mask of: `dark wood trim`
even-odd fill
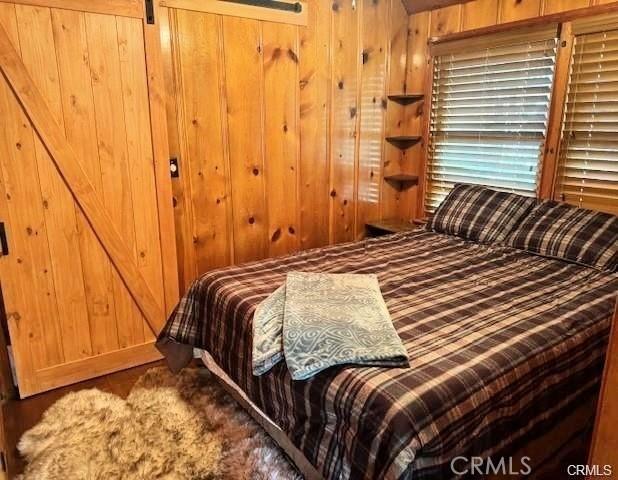
[[[549,199],[554,198],[554,192],[558,167],[562,133],[562,119],[569,79],[569,73],[574,41],[571,22],[566,22],[561,25],[561,29],[554,78],[552,88],[547,134],[541,167],[538,196],[543,199]]]
[[[0,458],[0,480],[7,479],[7,470],[8,454],[13,445],[9,444],[5,430],[4,411],[7,400],[12,399],[16,397],[16,391],[13,385],[13,381],[10,367],[7,343],[7,336],[5,336],[5,330],[3,327],[6,323],[6,313],[0,284]]]
[[[430,37],[428,41],[430,45],[437,45],[452,41],[467,39],[484,35],[504,32],[519,28],[525,28],[543,25],[550,23],[562,23],[581,18],[605,14],[618,12],[618,1],[609,4],[593,6],[546,15],[496,25],[449,34],[439,37]]]
[[[9,449],[7,443],[5,431],[4,412],[4,403],[0,403],[0,480],[6,480],[8,477],[8,455]]]
[[[427,186],[427,171],[428,153],[430,134],[429,135],[431,116],[433,81],[434,59],[431,55],[428,48],[426,60],[427,64],[425,72],[424,91],[426,101],[423,106],[422,141],[422,154],[418,172],[419,177],[417,194],[416,217],[424,217],[426,213],[425,208],[425,193]]]

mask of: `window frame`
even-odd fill
[[[432,96],[434,84],[434,75],[435,61],[438,56],[490,44],[494,47],[506,46],[519,43],[524,39],[528,42],[541,41],[555,38],[557,51],[555,59],[554,76],[551,86],[547,117],[547,127],[545,131],[545,139],[540,149],[537,176],[536,197],[540,197],[546,193],[543,187],[546,175],[546,160],[551,129],[555,118],[554,105],[556,100],[555,89],[558,73],[558,64],[559,58],[562,53],[562,35],[560,24],[552,22],[546,24],[510,29],[503,32],[486,34],[449,42],[434,44],[430,43],[428,64],[424,95],[428,105],[424,116],[423,133],[423,145],[424,145],[418,197],[418,210],[424,218],[432,213],[427,210],[426,196],[429,186],[428,168],[429,164],[429,147],[431,140]]]
[[[551,161],[551,171],[547,173],[548,180],[547,193],[547,198],[562,202],[559,189],[559,173],[564,131],[564,121],[572,64],[576,37],[608,31],[618,31],[618,14],[606,14],[586,17],[570,22],[565,22],[562,26],[564,47],[563,52],[561,78],[556,78],[554,89],[559,92],[555,95],[556,109],[557,114],[551,126],[555,131],[552,140],[551,151],[547,156]],[[612,208],[604,211],[616,213],[616,209]]]

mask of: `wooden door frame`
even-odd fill
[[[8,454],[7,456],[8,449],[4,427],[4,400],[0,400],[0,480],[7,480],[8,476],[8,466],[7,462]]]
[[[166,319],[171,313],[179,299],[179,287],[172,185],[169,164],[170,159],[166,107],[167,96],[163,66],[161,42],[159,23],[161,16],[161,10],[157,1],[153,1],[154,23],[150,24],[146,19],[145,2],[141,2],[143,9],[144,44],[146,57],[152,138],[159,219],[159,227],[162,258],[165,304],[164,311]]]
[[[618,443],[618,435],[613,428],[615,424],[611,422],[616,420],[618,413],[616,393],[612,390],[618,383],[618,297],[614,310],[607,349],[604,369],[597,407],[593,433],[588,460],[588,465],[598,465],[602,467],[607,464],[612,465],[614,469],[618,469],[616,447]],[[592,476],[587,477],[592,480]]]
[[[2,404],[3,400],[14,398],[16,391],[13,382],[9,358],[7,337],[5,333],[6,319],[6,313],[3,300],[1,285],[0,283],[0,407]]]
[[[4,480],[7,478],[8,460],[8,452],[10,447],[7,443],[7,436],[5,432],[4,407],[7,400],[15,397],[15,391],[10,366],[8,351],[7,341],[4,330],[4,325],[6,325],[6,313],[4,307],[0,284],[0,480]]]

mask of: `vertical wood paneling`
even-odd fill
[[[406,83],[409,91],[423,93],[427,74],[429,54],[428,49],[428,43],[430,12],[422,12],[410,17],[408,27],[409,32],[408,45],[408,51],[414,53],[408,53]],[[404,129],[407,135],[423,136],[423,114],[426,108],[430,108],[430,98],[405,107]],[[424,159],[425,148],[423,143],[419,143],[402,153],[400,164],[400,171],[408,174],[419,175]],[[417,216],[416,211],[419,189],[418,185],[412,185],[400,192],[400,198],[396,217],[410,220]]]
[[[5,335],[6,317],[5,290],[9,290],[9,296],[11,300],[17,297],[19,303],[15,305],[14,309],[23,310],[23,296],[15,292],[16,282],[10,281],[2,283],[2,279],[16,279],[13,270],[13,262],[9,262],[4,253],[0,257],[0,315],[2,319],[2,328],[0,328],[0,422],[3,422],[2,412],[7,400],[14,397],[15,391],[9,356],[9,337]],[[8,201],[1,168],[0,166],[0,220],[5,228],[11,228]],[[4,435],[5,424],[0,429],[0,451],[4,454],[8,453],[6,439]],[[25,370],[31,372],[29,351],[25,364]],[[6,474],[6,462],[0,476],[0,480],[7,480]],[[6,144],[0,139],[0,155],[4,154]]]
[[[414,92],[414,90],[408,88],[406,81],[407,72],[408,44],[408,18],[402,3],[398,0],[391,0],[391,12],[389,24],[389,37],[390,43],[387,93],[392,94]],[[387,104],[385,128],[385,137],[405,134],[405,108],[397,103],[390,101]],[[384,181],[382,185],[380,209],[382,218],[393,218],[397,216],[400,193],[396,186]],[[383,148],[383,175],[402,173],[404,153],[389,143],[385,142]]]
[[[0,95],[0,112],[3,119],[9,120],[3,130],[2,172],[10,217],[8,221],[9,235],[13,252],[6,260],[12,264],[14,276],[3,278],[3,287],[8,278],[15,279],[11,283],[17,290],[19,298],[13,304],[8,289],[6,295],[7,304],[21,306],[22,310],[8,310],[7,317],[17,335],[25,340],[19,347],[29,346],[32,352],[32,363],[34,368],[41,368],[61,363],[64,358],[59,324],[57,318],[56,294],[52,270],[52,265],[45,222],[42,193],[38,187],[38,168],[35,155],[34,134],[27,120],[22,114],[7,85],[3,79]],[[44,293],[31,299],[28,294],[33,289]]]
[[[359,18],[355,0],[334,0],[332,6],[333,13],[332,48],[332,99],[330,136],[331,148],[330,157],[331,179],[331,216],[330,221],[331,241],[336,243],[354,239],[355,209],[355,183],[357,164],[356,140],[357,128],[359,72],[358,25]]]
[[[540,15],[541,7],[541,0],[499,0],[500,5],[499,8],[499,22],[504,23],[536,17],[536,16]]]
[[[229,263],[235,263],[234,216],[232,198],[232,175],[230,157],[230,147],[229,124],[227,120],[227,114],[229,113],[228,102],[226,94],[225,66],[221,64],[219,72],[219,88],[221,128],[223,143],[224,162],[226,182],[226,197],[228,201],[226,212],[227,220],[227,232],[229,239]],[[219,17],[217,21],[218,39],[218,57],[224,62],[225,53],[224,46],[224,39],[223,18]]]
[[[498,15],[499,1],[495,0],[477,0],[462,4],[462,31],[485,27],[497,24]]]
[[[293,247],[277,245],[286,240],[284,216],[290,223],[300,215],[296,231],[300,249],[349,240],[362,234],[364,222],[375,217],[416,218],[422,184],[401,191],[375,174],[381,169],[383,174],[407,173],[423,175],[423,143],[403,152],[382,141],[385,135],[424,135],[428,100],[404,107],[387,100],[385,112],[379,110],[379,97],[389,93],[424,93],[431,77],[426,43],[429,36],[438,36],[533,17],[541,12],[578,8],[590,0],[557,1],[537,0],[477,0],[408,17],[401,2],[396,0],[385,6],[380,1],[309,0],[309,25],[298,28],[298,70],[278,68],[284,56],[277,51],[279,40],[270,45],[269,37],[280,28],[266,22],[254,23],[237,20],[235,33],[225,28],[224,54],[218,55],[225,64],[223,103],[230,102],[230,108],[220,107],[226,114],[228,138],[224,145],[231,147],[231,172],[227,179],[234,193],[231,211],[236,243],[244,253],[233,256],[235,262],[288,252]],[[174,184],[177,209],[178,243],[184,270],[194,275],[209,268],[206,264],[197,265],[204,254],[182,255],[182,248],[187,248],[188,207],[181,204],[188,190],[182,178]],[[291,175],[294,153],[284,158],[290,170],[281,168],[282,151],[294,151],[290,136],[282,134],[281,113],[296,96],[297,136],[294,146],[299,153],[296,175]],[[251,91],[244,113],[237,113],[238,98]],[[192,209],[203,208],[205,195],[194,193]],[[257,60],[261,31],[265,37],[263,60]],[[179,27],[178,37],[189,44],[191,32]],[[170,108],[169,118],[182,117],[182,107],[176,102],[178,109]],[[170,45],[168,68],[175,68],[176,55]],[[276,95],[269,87],[270,75],[283,93]],[[172,80],[170,90],[173,96],[183,95]],[[190,51],[183,62],[192,62],[199,56]],[[291,189],[283,189],[272,181],[278,177]],[[384,76],[385,89],[379,89],[380,75]],[[235,21],[220,15],[221,21],[230,24]],[[296,76],[298,87],[289,79]],[[193,277],[183,274],[186,283]],[[295,213],[287,208],[295,203]],[[246,138],[239,139],[241,129]],[[275,209],[276,202],[285,207]],[[290,200],[296,187],[295,200]]]
[[[169,8],[163,21],[161,36],[165,55],[171,147],[180,157],[180,178],[174,181],[178,253],[185,287],[198,274],[218,266],[205,260],[208,255],[224,255],[225,246],[211,243],[209,249],[195,251],[198,210],[207,222],[215,216],[208,193],[217,188],[217,180],[204,174],[202,191],[195,189],[195,164],[210,160],[212,146],[228,148],[230,173],[226,179],[230,193],[229,206],[235,252],[232,259],[235,263],[353,239],[364,234],[364,222],[382,217],[380,195],[386,187],[381,176],[385,131],[404,134],[405,110],[396,104],[387,105],[385,92],[400,93],[406,92],[407,15],[400,0],[356,1],[309,0],[308,25],[303,27],[217,15],[224,32],[218,44],[199,40],[216,27],[209,25],[194,26],[180,19],[196,19],[200,12]],[[190,110],[201,107],[210,120],[223,112],[223,133],[212,140],[203,131],[190,137],[182,133],[191,129]],[[223,72],[220,102],[210,88],[217,68]],[[213,54],[220,64],[210,69],[201,59]],[[190,154],[202,141],[206,146],[196,155]],[[391,8],[395,11],[396,25],[391,26]],[[221,236],[224,224],[215,230]],[[392,213],[397,214],[397,199]]]
[[[63,362],[63,354],[58,322],[54,320],[57,316],[56,297],[43,210],[43,201],[38,181],[38,171],[35,158],[34,135],[27,119],[23,114],[4,79],[0,77],[0,117],[6,120],[0,132],[0,169],[9,217],[7,219],[8,237],[13,253],[1,259],[2,269],[2,285],[11,337],[18,357],[17,363],[27,373],[39,368]],[[19,50],[19,42],[15,9],[14,5],[0,3],[0,23]],[[46,294],[32,299],[29,294],[34,289]],[[27,377],[25,388],[32,379]]]
[[[221,106],[220,78],[223,66],[218,54],[218,46],[220,39],[218,18],[214,15],[179,10],[177,14],[177,32],[181,32],[177,45],[179,57],[179,76],[181,84],[183,102],[181,126],[185,139],[181,165],[181,176],[189,178],[193,232],[192,239],[198,271],[204,271],[229,264],[232,240],[228,224],[231,199],[227,190],[227,180],[228,168],[225,154]]]
[[[75,360],[91,355],[92,351],[89,336],[78,335],[78,332],[88,332],[88,312],[85,299],[85,293],[74,203],[71,195],[53,164],[43,144],[37,136],[35,140],[35,152],[44,204],[44,209],[53,275],[58,303],[60,328],[63,332],[62,338],[64,359],[68,361]],[[16,5],[16,11],[22,59],[31,74],[34,81],[45,96],[58,124],[64,125],[50,9]],[[63,276],[63,268],[76,273],[71,276]]]
[[[125,125],[130,125],[126,132],[127,138],[127,149],[133,209],[133,221],[137,254],[137,264],[140,272],[147,281],[152,292],[156,298],[165,299],[163,286],[161,245],[159,241],[159,231],[157,197],[153,167],[154,163],[148,97],[148,90],[142,27],[141,20],[125,17],[116,17],[120,71],[122,87],[122,98],[124,106]],[[142,321],[131,326],[137,330],[131,333],[132,346],[154,338],[154,333],[143,319]]]
[[[123,99],[118,41],[116,21],[113,17],[86,13],[86,27],[90,59],[91,75],[97,127],[97,134],[104,202],[117,228],[133,252],[135,252],[135,231],[133,217],[133,203],[127,154],[127,138],[123,102],[109,99]],[[108,330],[105,335],[110,349],[121,348],[143,341],[142,317],[127,291],[117,271],[113,269],[112,276],[117,320],[116,325],[106,324]],[[117,342],[114,346],[114,336]]]
[[[264,51],[264,93],[263,100],[265,165],[264,169],[266,182],[266,202],[268,209],[268,256],[276,256],[298,250],[297,200],[298,142],[297,108],[298,96],[298,51],[296,26],[264,22],[262,26]]]
[[[409,17],[408,29],[409,31],[408,48],[410,53],[407,58],[406,84],[408,92],[423,93],[424,91],[425,79],[429,57],[428,46],[429,24],[430,12],[422,12]],[[406,118],[405,131],[412,135],[419,135],[421,131],[422,115],[425,107],[430,107],[430,102],[428,98],[423,101],[412,105],[406,108]]]
[[[24,236],[20,229],[20,225],[11,214],[10,207],[13,192],[7,189],[3,172],[5,165],[0,161],[0,217],[8,233],[7,237],[13,256],[17,256],[15,260],[8,257],[0,257],[0,286],[2,290],[2,297],[7,311],[5,312],[9,331],[13,344],[14,360],[19,371],[26,373],[25,388],[31,388],[34,367],[32,358],[39,354],[46,355],[42,342],[38,309],[36,303],[27,298],[29,292],[27,288],[32,288],[33,284],[26,281],[31,278],[32,272],[28,262],[23,262],[28,254],[25,247]],[[5,114],[5,86],[3,80],[0,84],[0,114]],[[4,136],[0,133],[0,155],[5,159],[9,158],[7,147]],[[0,7],[0,17],[3,17],[2,6]],[[5,368],[9,368],[8,363]]]
[[[96,136],[91,133],[96,131],[96,124],[90,74],[89,58],[85,27],[85,18],[83,13],[74,11],[53,9],[51,14],[55,41],[66,136],[73,146],[97,192],[102,193],[101,175]],[[112,276],[111,265],[96,236],[80,209],[77,209],[79,240],[89,320],[90,336],[93,354],[100,354],[108,350],[115,342],[108,342],[106,325],[116,323],[115,308],[111,280]]]
[[[544,0],[542,8],[542,14],[546,15],[549,14],[562,12],[579,8],[584,8],[590,6],[591,0]]]
[[[328,149],[330,66],[329,49],[330,41],[331,13],[330,2],[322,0],[313,0],[309,5],[309,22],[307,27],[299,27],[300,45],[299,65],[300,87],[299,109],[300,149],[300,166],[298,174],[300,179],[300,248],[311,248],[329,244],[329,168]]]
[[[16,363],[28,374],[39,365],[48,365],[62,360],[62,350],[56,322],[47,326],[51,338],[44,338],[42,318],[53,314],[55,293],[48,256],[49,252],[46,236],[27,235],[33,224],[45,232],[41,193],[38,187],[38,176],[34,154],[34,144],[27,120],[21,113],[4,78],[0,78],[0,116],[4,119],[13,119],[0,129],[0,174],[2,178],[2,191],[6,204],[6,224],[8,241],[12,249],[12,255],[0,259],[0,273],[10,335],[24,347],[16,356]],[[0,3],[0,23],[18,49],[19,43],[14,5]],[[42,288],[51,294],[42,303],[26,297],[30,288]],[[18,215],[17,205],[26,199],[30,200],[29,206]],[[29,180],[37,182],[35,189],[26,187]],[[42,266],[34,263],[40,258],[47,262]],[[24,149],[29,153],[22,162],[21,153]],[[7,282],[8,277],[15,281]]]
[[[223,30],[225,65],[225,93],[227,101],[227,117],[229,136],[230,171],[233,179],[232,186],[235,261],[239,263],[265,257],[268,251],[267,234],[268,223],[265,201],[263,142],[264,137],[262,112],[263,98],[263,51],[261,35],[261,26],[258,21],[232,17],[223,17]]]
[[[197,261],[194,244],[192,203],[190,181],[190,175],[191,169],[188,161],[185,161],[185,155],[188,147],[185,132],[184,102],[181,77],[180,52],[177,23],[177,14],[175,10],[162,7],[159,21],[166,91],[166,113],[168,129],[169,152],[170,158],[176,158],[179,162],[179,176],[171,179],[173,199],[176,245],[178,262],[178,275],[181,291],[185,291],[189,284],[197,275]]]
[[[437,37],[460,31],[461,23],[462,5],[455,5],[434,10],[431,13],[431,37]]]
[[[360,112],[358,177],[357,190],[357,216],[355,237],[361,237],[364,233],[366,221],[379,218],[379,207],[381,182],[382,152],[384,133],[385,110],[387,106],[386,90],[389,11],[390,7],[389,0],[363,0],[362,17],[362,37],[361,41],[362,59],[360,94]]]
[[[170,176],[169,153],[169,146],[166,117],[165,78],[163,67],[160,28],[158,22],[150,24],[147,19],[141,18],[143,47],[146,70],[146,78],[140,79],[147,87],[150,132],[153,163],[151,166],[155,182],[156,196],[157,225],[160,244],[164,295],[160,302],[164,317],[158,322],[154,318],[155,332],[164,326],[165,321],[175,308],[180,298],[179,283],[176,277],[178,270],[176,250],[172,189]],[[156,20],[160,18],[160,7],[157,2],[153,2],[153,14]],[[148,325],[153,325],[153,318],[146,318]]]

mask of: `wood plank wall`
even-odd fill
[[[615,0],[475,0],[467,3],[445,7],[428,12],[423,12],[409,16],[410,39],[408,43],[408,55],[406,83],[410,91],[424,91],[430,80],[431,70],[427,43],[430,38],[518,21],[556,13],[615,2]],[[403,127],[409,135],[426,135],[426,125],[427,119],[422,110],[413,106],[405,108]],[[420,188],[414,187],[403,201],[398,202],[397,215],[403,219],[422,217]],[[412,150],[409,155],[400,157],[403,164],[399,169],[419,173],[423,182],[422,175],[425,159],[423,148]],[[425,113],[429,112],[429,108],[425,108]]]
[[[397,133],[402,127],[403,109],[387,101],[387,93],[403,93],[406,88],[408,17],[400,0],[310,0],[308,26],[300,26],[162,7],[162,39],[168,95],[168,118],[171,156],[179,159],[180,176],[173,181],[180,283],[186,288],[197,275],[213,268],[361,238],[365,221],[396,215],[398,191],[382,181],[384,158],[390,159],[390,170],[398,166],[400,154],[384,142],[385,132]]]

